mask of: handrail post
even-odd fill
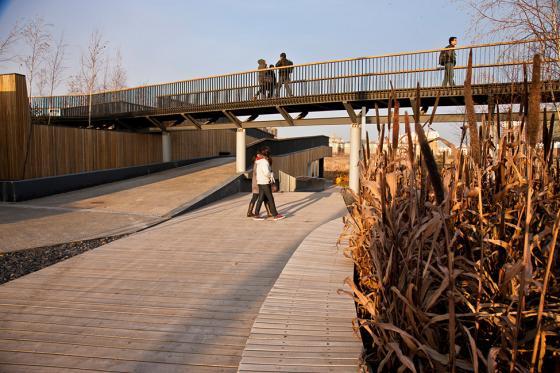
[[[245,129],[239,127],[236,131],[236,173],[244,173],[246,170],[246,142]]]

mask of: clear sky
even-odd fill
[[[34,16],[41,16],[50,24],[55,35],[64,32],[68,44],[67,75],[77,70],[81,51],[86,48],[89,36],[96,29],[100,31],[113,49],[120,48],[129,86],[178,80],[255,69],[258,58],[263,58],[272,63],[276,61],[280,52],[286,52],[289,59],[297,63],[444,47],[450,35],[458,36],[460,43],[471,42],[467,36],[469,16],[456,2],[448,0],[355,0],[351,1],[331,0],[285,0],[281,1],[217,0],[161,0],[157,1],[127,0],[14,0],[10,1],[0,0],[0,36],[4,36],[17,19],[27,19]],[[280,129],[280,136],[301,136],[318,133],[325,134],[335,133],[347,138],[348,127],[308,127],[293,129]],[[0,72],[23,72],[18,64],[5,64],[0,67]],[[60,88],[61,94],[67,90],[65,86]]]

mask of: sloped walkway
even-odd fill
[[[345,278],[352,276],[352,262],[335,246],[342,227],[341,219],[336,219],[314,230],[301,244],[287,264],[261,307],[242,355],[239,372],[358,372],[358,361],[362,348],[360,340],[353,334],[352,320],[355,316],[354,304],[351,298],[337,294]]]
[[[219,158],[149,175],[70,192],[18,203],[0,203],[0,253],[125,233],[137,230],[162,220],[165,215],[177,208],[187,205],[201,195],[225,182],[236,175],[233,158]]]
[[[288,214],[288,219],[280,221],[254,221],[244,217],[249,195],[238,195],[132,235],[0,286],[0,372],[70,372],[78,369],[94,371],[129,372],[235,372],[261,305],[299,243],[314,229],[344,213],[344,204],[338,191],[319,193],[283,193],[276,196],[280,212]]]

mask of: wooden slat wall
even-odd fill
[[[155,163],[162,162],[161,136],[157,134],[144,134],[83,129],[41,125],[33,125],[31,138],[32,140],[25,178],[34,178],[74,173]]]
[[[272,155],[273,161],[272,165],[276,178],[280,170],[294,177],[307,175],[307,165],[311,162],[323,158],[332,156],[332,149],[327,146],[322,146],[282,156],[276,156]]]
[[[125,167],[162,162],[161,134],[145,134],[64,127],[41,125],[32,125],[30,152],[25,174],[25,179],[51,176],[113,168]],[[181,131],[171,133],[172,141],[173,160],[180,160],[210,156],[216,156],[221,152],[229,152],[235,155],[235,132],[230,130],[214,130],[212,131]],[[4,175],[0,178],[7,180],[16,180],[21,179],[21,170],[17,173],[18,167],[12,167],[10,175]],[[247,136],[247,143],[255,141],[253,137]],[[2,156],[9,157],[13,156],[2,151]],[[1,169],[6,170],[3,161]]]
[[[228,152],[235,156],[236,146],[236,134],[234,130],[191,130],[171,132],[172,154],[172,160],[178,160],[194,158],[217,155],[221,152]],[[249,144],[257,139],[250,136],[246,136],[246,144]]]
[[[25,76],[16,74],[0,75],[0,180],[9,180],[21,177],[23,170],[23,163],[30,124],[29,102],[27,96]]]

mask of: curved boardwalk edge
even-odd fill
[[[352,275],[352,263],[336,246],[337,239],[343,227],[340,217],[320,226],[305,238],[288,262],[263,303],[246,344],[239,367],[239,372],[259,372],[272,371],[295,372],[357,372],[362,345],[361,340],[353,333],[351,321],[355,316],[354,303],[350,297],[338,294],[338,289],[342,288],[344,279]]]

